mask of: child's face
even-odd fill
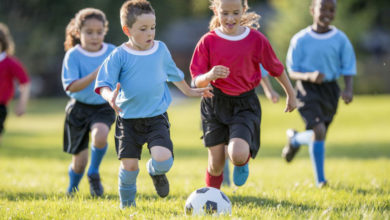
[[[335,0],[316,0],[312,8],[311,7],[311,12],[313,17],[314,23],[321,27],[328,29],[331,22],[333,21],[336,9],[336,4]]]
[[[90,19],[85,20],[83,25],[81,28],[80,33],[80,37],[81,47],[86,50],[90,52],[95,52],[100,50],[101,49],[105,34],[104,26],[103,22],[99,20],[94,18],[90,18]]]
[[[133,49],[140,50],[145,50],[150,49],[153,45],[153,43],[155,36],[156,18],[154,14],[150,13],[146,14],[142,14],[138,16],[137,15],[136,21],[132,26],[131,28],[128,28],[129,32],[129,40],[131,41]]]
[[[245,10],[242,5],[241,0],[220,0],[220,2],[219,6],[214,9],[214,13],[218,18],[221,24],[222,32],[229,35],[234,35],[238,34],[241,18]]]

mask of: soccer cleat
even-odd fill
[[[320,188],[326,188],[328,185],[327,181],[323,181],[325,182],[321,182],[318,184],[318,188],[322,189]]]
[[[244,185],[247,180],[247,179],[249,175],[249,168],[248,163],[243,166],[236,166],[234,167],[233,176],[233,181],[236,186],[240,186]]]
[[[91,174],[93,175],[88,175],[88,179],[90,186],[90,192],[92,196],[102,197],[101,196],[103,195],[104,189],[101,183],[100,175],[98,174]]]
[[[282,152],[282,156],[286,161],[287,162],[291,162],[292,160],[295,156],[298,151],[299,151],[300,147],[301,146],[298,146],[294,147],[292,143],[292,139],[296,134],[298,132],[292,129],[288,129],[286,132],[288,140],[288,141],[287,145],[283,148]]]
[[[169,183],[167,178],[165,174],[159,175],[155,175],[153,176],[149,174],[151,177],[153,181],[154,186],[158,195],[163,198],[166,197],[169,193]]]

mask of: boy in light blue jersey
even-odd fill
[[[104,99],[108,101],[113,109],[119,114],[117,118],[115,140],[118,157],[121,161],[119,172],[119,185],[120,205],[121,209],[135,205],[136,181],[139,172],[138,161],[141,157],[142,147],[146,142],[152,158],[147,163],[147,168],[159,197],[166,197],[169,193],[169,183],[165,174],[169,171],[173,163],[173,148],[169,130],[170,126],[166,110],[171,102],[171,97],[168,86],[166,81],[170,81],[188,96],[202,96],[211,97],[210,88],[202,89],[191,89],[184,80],[184,74],[176,66],[164,42],[154,40],[155,34],[155,13],[149,2],[145,0],[132,0],[124,3],[120,11],[121,23],[123,31],[128,37],[129,41],[116,48],[113,52],[105,61],[97,76],[95,91],[101,94]]]
[[[311,13],[313,17],[313,25],[302,30],[295,35],[291,40],[287,58],[287,67],[291,78],[297,81],[296,85],[298,102],[298,110],[306,124],[306,131],[299,133],[292,129],[287,130],[288,142],[284,148],[282,155],[288,163],[292,160],[299,149],[300,145],[309,145],[309,150],[314,168],[316,183],[319,188],[328,185],[324,172],[325,146],[325,140],[326,134],[336,112],[340,95],[340,90],[337,83],[337,79],[341,76],[344,76],[345,88],[341,93],[342,98],[346,104],[350,103],[353,97],[352,84],[352,78],[356,73],[356,61],[353,48],[349,40],[345,34],[330,24],[334,17],[336,6],[336,0],[312,0]]]
[[[65,91],[71,99],[66,108],[66,116],[64,130],[64,152],[72,154],[72,162],[68,171],[70,182],[66,194],[71,195],[78,190],[78,186],[88,162],[88,145],[90,133],[92,141],[91,152],[91,160],[88,172],[88,178],[90,185],[90,191],[92,196],[102,196],[104,190],[100,180],[99,167],[104,156],[107,150],[107,137],[111,126],[115,120],[115,113],[104,99],[94,92],[94,84],[99,67],[115,47],[109,44],[103,42],[107,29],[108,22],[103,12],[97,9],[87,8],[79,11],[66,27],[66,40],[64,44],[67,52],[63,61],[62,76],[62,83]]]

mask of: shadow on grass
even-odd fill
[[[264,198],[251,196],[231,195],[230,198],[233,204],[239,204],[243,206],[249,206],[253,205],[257,207],[268,208],[272,208],[283,209],[292,210],[295,212],[300,211],[315,210],[319,208],[317,206],[302,204],[293,203],[288,201],[282,201],[266,198]]]

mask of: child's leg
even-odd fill
[[[219,144],[219,145],[208,147],[208,168],[206,172],[206,178],[205,176],[206,186],[215,188],[220,189],[223,179],[223,172],[225,161],[225,145],[223,144]]]
[[[118,183],[119,187],[120,204],[120,208],[122,209],[127,207],[134,206],[136,205],[135,200],[136,190],[137,192],[136,185],[136,180],[139,172],[138,163],[138,159],[136,158],[124,158],[122,159],[121,160],[121,165],[119,171]]]
[[[88,176],[92,175],[93,174],[99,174],[99,167],[104,156],[107,150],[107,138],[109,131],[109,129],[107,125],[103,123],[96,123],[92,125],[91,130],[92,145],[91,150],[91,161],[90,166],[88,172]]]
[[[326,182],[324,171],[325,148],[324,143],[324,142],[327,130],[325,124],[321,123],[314,126],[313,130],[315,135],[315,139],[309,147],[309,150],[313,165],[315,174],[316,181],[317,185],[318,185],[322,184]]]
[[[222,185],[230,186],[230,174],[229,163],[230,159],[229,161],[229,156],[227,152],[228,152],[227,149],[227,145],[225,145],[225,165],[223,171],[223,180]]]
[[[69,168],[68,175],[69,173],[69,181],[70,179],[69,185],[67,191],[68,194],[72,194],[73,192],[78,191],[78,186],[81,180],[86,166],[88,161],[88,149],[84,149],[84,150],[77,154],[72,156],[72,162]]]
[[[242,186],[246,181],[249,175],[249,169],[248,164],[250,157],[250,149],[249,145],[244,139],[238,138],[232,138],[229,143],[228,147],[228,151],[229,157],[230,157],[233,164],[235,165],[233,173],[233,179],[234,183],[238,186]]]
[[[292,136],[292,146],[295,147],[299,147],[300,145],[304,145],[308,146],[312,143],[314,138],[314,134],[313,130],[307,130],[305,131],[299,132]]]
[[[153,183],[157,192],[160,197],[166,197],[169,193],[169,183],[167,178],[165,174],[169,171],[173,164],[173,159],[171,151],[168,148],[160,146],[154,146],[150,147],[150,149],[151,154],[152,158],[148,161],[146,165],[148,172],[150,175],[153,181]]]

